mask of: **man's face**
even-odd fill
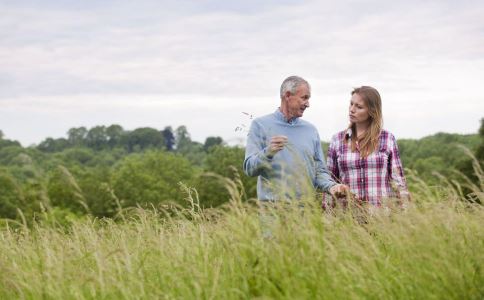
[[[302,117],[305,109],[309,107],[310,92],[309,88],[306,84],[302,84],[297,87],[295,95],[291,95],[288,91],[286,96],[289,118]]]

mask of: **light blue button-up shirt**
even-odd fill
[[[335,184],[326,166],[318,132],[314,125],[297,117],[287,121],[281,111],[277,109],[274,113],[254,119],[252,122],[248,136],[244,162],[244,172],[249,176],[258,176],[257,191],[259,200],[291,200],[314,195],[314,189],[317,188],[327,192]],[[267,154],[271,137],[282,134],[288,138],[288,144],[271,158]]]

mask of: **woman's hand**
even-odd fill
[[[329,191],[331,195],[335,198],[337,198],[346,197],[349,192],[350,194],[350,190],[348,186],[343,184],[337,184],[333,186],[332,186]]]

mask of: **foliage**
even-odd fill
[[[6,218],[15,219],[17,215],[17,208],[24,202],[24,198],[21,190],[18,184],[14,178],[9,174],[5,171],[0,169],[0,217]]]
[[[484,118],[482,118],[481,121],[481,125],[479,131],[480,143],[477,150],[476,151],[476,156],[477,160],[482,161],[484,161]]]
[[[179,181],[186,183],[198,189],[201,207],[216,207],[226,203],[232,194],[224,187],[228,180],[243,182],[243,200],[256,197],[256,179],[248,177],[241,171],[245,149],[226,145],[220,137],[208,136],[203,144],[192,140],[187,128],[181,125],[174,130],[168,125],[162,130],[146,127],[133,130],[125,130],[119,125],[114,124],[109,126],[80,127],[69,129],[66,138],[48,138],[37,146],[23,147],[17,142],[0,137],[0,166],[2,173],[0,207],[0,218],[19,218],[18,207],[27,219],[32,219],[42,213],[42,208],[48,212],[56,208],[78,215],[88,214],[99,217],[115,217],[120,207],[124,208],[157,205],[171,201],[183,203],[183,194],[179,193]],[[480,135],[439,134],[418,140],[399,140],[401,156],[408,175],[415,174],[426,183],[438,188],[441,175],[461,185],[462,195],[471,194],[480,183],[474,174],[475,164],[459,145],[464,145],[476,155],[478,163],[482,166],[482,150],[484,146],[484,129],[481,123]],[[322,147],[327,149],[327,143],[322,142]],[[412,185],[412,193],[416,187]]]
[[[204,168],[204,172],[197,179],[195,186],[200,196],[202,205],[208,207],[214,207],[227,202],[230,198],[230,194],[225,185],[225,179],[237,180],[239,177],[243,185],[246,198],[256,198],[256,178],[251,178],[243,175],[242,164],[245,153],[245,149],[238,147],[230,147],[219,145],[211,147],[205,161]]]
[[[429,183],[434,184],[438,183],[438,178],[434,175],[435,171],[446,177],[455,178],[454,170],[459,166],[470,160],[459,147],[460,144],[468,147],[473,153],[481,141],[478,135],[463,135],[455,134],[439,133],[435,135],[426,137],[419,140],[410,140],[406,139],[398,140],[398,144],[402,162],[405,168],[416,171],[419,176]]]
[[[167,126],[162,132],[163,138],[165,143],[165,147],[167,151],[173,151],[175,146],[175,137],[172,129],[171,126]]]
[[[143,154],[132,154],[123,159],[115,168],[112,175],[112,182],[115,193],[123,207],[135,206],[138,204],[142,206],[147,207],[151,204],[156,206],[163,202],[172,201],[181,203],[183,199],[183,195],[179,192],[179,182],[190,182],[194,176],[194,172],[192,167],[186,158],[172,153],[161,151],[150,151]]]
[[[84,145],[86,141],[85,141],[88,131],[85,127],[81,127],[77,128],[72,128],[68,130],[68,140],[71,145],[76,146],[80,146]]]
[[[207,137],[206,139],[203,147],[205,151],[209,151],[212,147],[216,146],[223,145],[223,139],[220,137],[216,137],[210,136],[212,137]]]
[[[21,147],[20,143],[16,141],[6,140],[1,140],[0,138],[0,148],[11,147]]]
[[[59,165],[56,169],[51,172],[48,177],[47,190],[48,196],[52,205],[65,209],[69,209],[73,212],[81,213],[84,212],[89,212],[88,207],[87,209],[85,198],[79,185],[75,178],[68,169],[63,166]]]
[[[84,199],[84,203],[91,215],[99,217],[113,217],[116,213],[118,209],[118,204],[110,180],[112,172],[110,167],[106,166],[99,166],[95,168],[86,168],[81,170],[77,170],[75,176]]]
[[[146,127],[144,128],[138,128],[131,132],[130,132],[123,136],[122,140],[124,145],[125,145],[129,152],[139,152],[139,151],[151,148],[158,149],[162,148],[164,145],[163,135],[155,129]]]

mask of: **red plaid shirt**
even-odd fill
[[[340,132],[333,136],[328,151],[327,164],[328,170],[332,173],[335,180],[349,186],[352,193],[354,193],[358,200],[366,202],[376,206],[381,206],[381,200],[384,198],[395,197],[399,198],[404,197],[409,197],[409,195],[401,161],[395,137],[390,132],[383,130],[380,135],[378,149],[365,158],[360,157],[359,149],[354,152],[351,151],[351,129]],[[326,202],[329,197],[324,197]]]

